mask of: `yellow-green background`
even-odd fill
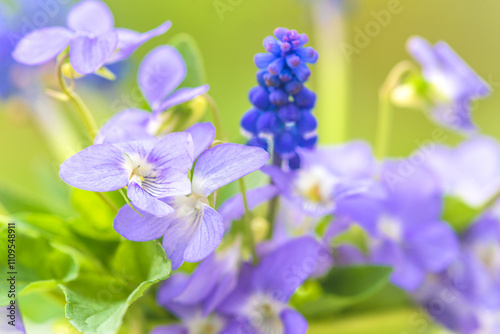
[[[234,141],[240,141],[239,118],[249,107],[247,92],[255,83],[254,53],[263,52],[262,39],[279,26],[293,28],[310,35],[310,45],[316,47],[320,53],[319,63],[312,66],[313,73],[309,86],[314,89],[317,84],[318,72],[332,60],[321,55],[322,45],[315,45],[315,19],[311,12],[311,1],[287,0],[242,0],[238,5],[230,5],[234,10],[225,12],[223,21],[218,15],[213,0],[107,0],[114,14],[117,26],[143,31],[153,28],[167,19],[173,21],[173,27],[166,35],[158,37],[140,48],[132,57],[130,78],[134,81],[136,68],[142,57],[155,46],[164,43],[176,33],[187,32],[196,39],[204,57],[210,91],[220,108],[224,129]],[[347,93],[349,98],[348,125],[348,139],[360,138],[371,141],[375,135],[378,89],[388,72],[397,62],[409,58],[405,50],[405,42],[411,35],[418,34],[433,42],[444,39],[493,87],[493,95],[480,103],[474,110],[474,118],[484,134],[500,136],[499,114],[500,99],[496,91],[500,85],[500,2],[493,0],[401,0],[402,13],[392,17],[391,21],[349,65],[350,83],[341,91],[330,91],[328,96],[317,96],[321,105],[329,105],[324,100],[335,101],[339,94]],[[44,180],[38,171],[41,166],[55,173],[60,162],[50,154],[31,117],[20,110],[12,109],[8,112],[0,112],[0,185],[19,188],[50,201],[50,191],[43,187]],[[390,153],[395,156],[407,155],[417,147],[417,143],[430,139],[435,126],[420,112],[396,109]],[[364,29],[367,23],[374,20],[370,11],[387,9],[388,0],[361,0],[353,1],[345,18],[346,43],[353,44],[353,34],[356,27]],[[402,310],[393,314],[398,329],[382,330],[375,325],[386,322],[384,317],[368,319],[373,323],[373,331],[364,333],[397,333],[409,326],[411,311]],[[329,119],[331,124],[320,124],[323,133],[337,129],[330,114],[336,111],[324,108],[315,110],[320,119]],[[111,115],[110,103],[90,101],[101,122]],[[336,333],[360,333],[356,328],[358,321],[343,320]],[[461,137],[448,132],[447,141],[454,145]],[[123,84],[128,91],[134,83]],[[335,44],[333,50],[339,50]],[[229,4],[228,0],[220,1]]]

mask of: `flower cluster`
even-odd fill
[[[249,98],[254,107],[245,114],[241,121],[241,126],[250,138],[247,144],[268,149],[268,141],[272,141],[274,153],[286,161],[291,169],[296,169],[300,167],[300,159],[297,152],[299,148],[313,148],[317,141],[316,131],[317,123],[315,116],[311,113],[316,101],[316,94],[304,86],[311,73],[307,64],[314,64],[318,59],[318,53],[311,47],[303,47],[308,41],[307,34],[298,34],[297,31],[278,27],[274,32],[275,37],[269,36],[263,41],[267,53],[260,53],[255,56],[255,63],[258,68],[257,79],[259,86],[252,88],[249,93]]]

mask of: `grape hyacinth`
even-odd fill
[[[316,94],[304,86],[311,73],[307,64],[314,64],[318,58],[318,53],[311,47],[303,47],[308,41],[307,35],[283,28],[277,28],[274,32],[274,36],[265,37],[264,46],[267,52],[257,54],[254,59],[256,65],[259,69],[257,73],[257,80],[259,85],[251,89],[249,93],[249,98],[253,106],[242,118],[241,123],[243,130],[249,138],[248,145],[261,147],[267,150],[269,140],[273,143],[274,157],[275,164],[281,165],[281,160],[286,161],[291,169],[298,169],[300,165],[300,158],[297,152],[300,148],[310,149],[314,147],[317,141],[316,129],[317,123],[315,116],[311,113],[316,101]]]

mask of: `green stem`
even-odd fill
[[[500,198],[500,188],[490,199],[479,208],[477,217],[481,216],[484,212],[490,209],[497,203]]]
[[[124,194],[123,188],[121,189],[119,189],[119,191],[122,196],[128,205],[137,213],[142,217],[144,216],[132,205],[132,204],[125,193]]]
[[[62,90],[64,94],[68,97],[69,101],[73,104],[77,111],[86,129],[89,139],[93,141],[97,134],[98,128],[96,122],[94,118],[78,94],[73,91],[72,87],[68,87],[63,74],[62,67],[68,56],[68,54],[59,60],[57,66],[57,74],[59,83]]]
[[[115,204],[114,202],[110,200],[108,196],[104,193],[96,192],[96,193],[108,206],[112,211],[118,212],[119,210],[119,209]]]
[[[222,126],[220,114],[217,106],[214,100],[210,95],[204,93],[204,97],[208,103],[210,107],[214,121],[216,129],[216,138],[219,139],[225,139],[223,138],[222,137]]]
[[[376,134],[375,145],[375,156],[380,160],[384,159],[387,155],[390,144],[391,131],[392,127],[393,110],[391,100],[390,100],[392,91],[401,81],[404,76],[415,70],[414,64],[409,61],[404,61],[399,63],[392,69],[383,85],[382,86],[379,91],[379,111]]]
[[[318,117],[318,131],[321,142],[326,143],[340,143],[345,142],[348,136],[348,126],[350,94],[351,56],[343,53],[342,49],[345,39],[346,21],[340,5],[329,0],[315,0],[313,11],[315,30],[315,43],[320,56],[319,61],[315,66],[316,70],[314,74],[316,84],[314,88],[317,92],[318,99],[316,108]]]
[[[274,231],[274,224],[279,204],[279,197],[275,196],[269,203],[267,218],[267,220],[269,224],[269,229],[267,238],[270,239],[272,238]],[[277,154],[273,152],[273,157],[272,164],[280,168],[282,167],[282,161],[281,157]],[[271,182],[269,183],[272,183],[272,179]]]
[[[251,227],[251,214],[248,205],[246,194],[246,189],[244,179],[240,177],[239,181],[240,189],[242,196],[243,204],[244,202],[245,213],[242,221],[244,226],[243,233],[244,233],[244,237],[247,241],[252,255],[252,260],[254,264],[258,264],[258,259],[256,251],[253,233]]]

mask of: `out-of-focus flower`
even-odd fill
[[[409,52],[419,63],[422,69],[422,77],[410,77],[410,81],[397,88],[395,102],[402,105],[409,104],[414,105],[415,101],[409,101],[408,97],[416,98],[423,107],[431,110],[431,117],[440,124],[462,132],[470,132],[476,129],[471,117],[472,103],[476,99],[488,96],[491,90],[488,84],[481,78],[444,42],[437,42],[434,46],[421,37],[412,37],[408,42],[407,48]]]
[[[290,168],[297,169],[300,165],[300,159],[297,153],[298,148],[312,148],[316,144],[317,138],[315,131],[317,126],[316,120],[312,113],[316,99],[316,95],[304,86],[311,73],[307,64],[316,62],[319,54],[311,47],[304,47],[308,40],[307,34],[298,34],[297,31],[283,28],[277,28],[274,33],[275,37],[269,36],[263,41],[267,53],[260,53],[255,56],[255,63],[259,69],[257,76],[258,86],[250,90],[249,98],[254,107],[247,112],[242,118],[241,125],[244,131],[250,138],[247,144],[268,149],[268,140],[272,139],[274,152],[287,161]]]
[[[125,59],[130,55],[141,45],[150,39],[166,32],[170,28],[171,22],[166,22],[157,28],[146,33],[142,34],[126,29],[115,29],[113,15],[105,3],[97,0],[85,0],[75,5],[68,14],[67,21],[68,28],[57,26],[38,29],[25,36],[20,40],[12,54],[14,59],[20,63],[27,65],[40,65],[53,59],[70,45],[69,55],[71,64],[75,71],[81,74],[88,74],[93,73],[107,63],[112,63]]]
[[[153,112],[133,108],[124,110],[118,113],[103,126],[95,140],[95,143],[112,143],[136,139],[149,138],[163,133],[161,128],[168,114],[163,112],[175,106],[191,100],[207,92],[210,86],[205,85],[194,88],[181,88],[174,91],[182,82],[186,76],[187,70],[184,60],[178,51],[170,46],[160,46],[151,51],[143,60],[140,66],[137,81],[140,89]]]
[[[268,153],[260,148],[234,144],[223,144],[207,149],[211,144],[215,136],[215,130],[211,124],[206,123],[204,127],[198,129],[197,134],[194,138],[195,147],[193,159],[196,163],[193,171],[189,196],[166,197],[162,201],[175,209],[175,213],[166,217],[161,218],[146,214],[142,217],[135,212],[129,207],[125,206],[119,211],[114,224],[116,230],[127,239],[137,241],[145,241],[159,238],[163,235],[163,246],[175,271],[184,261],[195,262],[200,261],[214,251],[221,241],[224,233],[224,227],[221,215],[209,205],[208,197],[216,190],[260,168],[267,162],[269,157]]]
[[[407,173],[403,162],[391,161],[384,164],[381,174],[383,191],[386,195],[376,200],[363,198],[358,199],[342,204],[343,208],[339,209],[343,214],[348,214],[361,224],[370,236],[370,244],[371,262],[379,264],[385,264],[394,267],[394,271],[391,277],[391,281],[405,290],[412,291],[416,290],[423,282],[426,274],[431,273],[437,273],[445,269],[458,255],[458,239],[455,233],[448,224],[440,220],[443,205],[442,194],[434,174],[422,168],[414,170],[413,173]]]
[[[311,273],[315,267],[316,255],[319,245],[312,237],[302,237],[290,241],[264,256],[256,267],[246,264],[242,268],[239,278],[238,286],[220,306],[217,310],[223,314],[234,318],[222,333],[235,333],[239,331],[243,333],[294,333],[301,334],[306,333],[308,324],[302,315],[287,305],[289,299],[295,291]]]
[[[295,205],[302,209],[305,214],[312,216],[320,216],[333,213],[342,200],[369,190],[374,183],[372,178],[375,174],[375,162],[369,145],[361,142],[354,142],[343,146],[319,148],[313,151],[304,151],[298,154],[302,163],[299,170],[286,172],[275,166],[267,166],[262,170],[270,175],[274,183],[280,190],[281,194]]]
[[[80,189],[98,192],[114,191],[127,186],[127,194],[134,205],[139,209],[159,217],[163,217],[173,212],[173,208],[159,199],[171,196],[177,196],[188,195],[191,191],[190,181],[188,177],[188,172],[193,162],[193,144],[191,135],[187,133],[173,133],[160,140],[156,139],[129,142],[115,145],[109,144],[92,145],[66,160],[61,166],[59,176],[68,184]]]
[[[472,207],[479,207],[484,204],[497,193],[500,187],[500,147],[495,139],[483,136],[471,138],[462,143],[457,148],[450,148],[446,146],[440,146],[429,147],[428,159],[426,159],[427,165],[439,176],[439,180],[446,194],[460,199]]]

